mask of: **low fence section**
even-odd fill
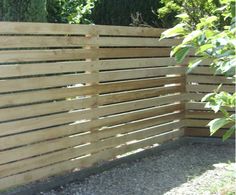
[[[209,127],[207,125],[211,120],[218,117],[222,117],[221,112],[215,113],[209,108],[205,108],[205,102],[200,101],[207,93],[211,93],[217,89],[221,85],[220,89],[231,93],[231,94],[235,92],[235,86],[233,82],[233,78],[228,76],[228,78],[224,76],[219,74],[215,75],[213,70],[209,66],[209,62],[205,61],[198,67],[194,69],[188,74],[186,74],[186,97],[184,98],[186,101],[186,105],[185,126],[185,135],[190,136],[205,137],[210,135]],[[213,135],[213,137],[221,137],[228,128],[228,125],[224,128]],[[227,109],[232,113],[235,109]]]
[[[183,121],[185,105],[182,101],[185,88],[185,67],[176,64],[173,58],[169,57],[170,47],[177,44],[178,40],[173,39],[160,41],[158,38],[163,30],[148,28],[75,25],[55,24],[13,23],[1,22],[0,27],[0,180],[0,190],[45,178],[65,172],[77,170],[127,155],[135,151],[147,148],[178,137],[183,135]],[[188,77],[189,80],[195,77]]]

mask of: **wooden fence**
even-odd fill
[[[187,124],[186,134],[191,135],[203,135],[197,133],[198,129],[202,132],[205,123],[202,119],[211,118],[212,114],[203,114],[199,112],[191,111],[203,107],[202,103],[192,102],[186,103],[193,93],[211,91],[215,86],[207,83],[216,83],[222,81],[223,77],[205,77],[205,67],[199,70],[198,75],[193,74],[185,77],[186,66],[176,64],[175,60],[169,56],[171,46],[178,44],[179,40],[173,39],[158,41],[163,29],[105,26],[27,23],[15,23],[1,22],[0,27],[0,190],[38,180],[65,172],[82,169],[104,161],[107,161],[121,157],[130,152],[146,148],[182,136],[185,124]],[[193,95],[196,101],[203,95],[199,93]],[[200,85],[194,85],[196,79]],[[231,90],[232,86],[226,86]]]
[[[220,112],[216,114],[209,108],[205,108],[205,103],[202,103],[201,100],[207,93],[211,93],[218,88],[219,85],[222,84],[221,88],[225,91],[230,92],[231,94],[235,92],[235,86],[233,83],[233,78],[231,77],[226,78],[225,76],[221,75],[214,75],[214,71],[209,68],[207,61],[203,63],[189,74],[186,74],[186,98],[185,96],[186,104],[185,129],[185,135],[190,136],[209,136],[210,132],[207,126],[210,120],[222,116]],[[214,137],[221,137],[225,131],[230,126],[224,126],[226,127],[212,136]],[[227,109],[233,113],[234,109]]]

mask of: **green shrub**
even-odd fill
[[[235,5],[235,0],[221,0],[220,3],[221,7],[213,10],[211,15],[207,15],[199,19],[199,21],[194,27],[191,23],[191,19],[188,13],[184,13],[178,16],[180,18],[181,22],[174,27],[166,31],[162,34],[162,38],[177,37],[175,36],[183,37],[183,40],[181,44],[173,48],[171,55],[175,57],[178,62],[181,62],[189,54],[190,50],[195,50],[195,55],[200,56],[195,60],[190,62],[189,67],[189,71],[199,65],[203,60],[207,59],[211,61],[210,66],[214,69],[216,73],[224,74],[226,76],[230,76],[235,78],[236,59],[235,55],[236,43],[236,38],[235,34],[236,30]],[[227,108],[234,108],[236,104],[236,93],[232,94],[222,91],[220,87],[214,92],[206,95],[202,100],[203,102],[207,102],[205,106],[213,109],[215,113],[220,111],[223,115],[223,117],[212,120],[208,125],[210,128],[211,135],[213,134],[226,125],[231,125],[231,129],[227,130],[223,137],[223,141],[227,139],[235,132],[235,114],[230,114],[227,110]]]

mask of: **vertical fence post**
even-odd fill
[[[87,74],[91,74],[93,82],[89,83],[86,83],[87,86],[93,86],[93,92],[94,92],[91,96],[92,99],[93,97],[93,103],[91,107],[91,110],[96,110],[99,106],[98,102],[99,94],[96,87],[99,85],[99,64],[98,66],[99,59],[97,55],[96,57],[97,52],[96,51],[94,56],[94,53],[93,53],[91,58],[88,58],[84,60],[90,62],[94,63],[88,71],[86,71]],[[95,33],[91,34],[86,34],[85,36],[87,40],[86,42],[89,42],[90,44],[85,46],[84,48],[90,50],[93,52],[92,50],[98,49],[99,47],[99,45],[95,43],[97,43],[97,39],[99,38],[99,34]],[[97,115],[91,115],[93,116],[89,119],[90,121],[97,120],[99,117]],[[99,128],[93,128],[91,129],[90,130],[90,134],[93,134],[96,130],[97,132]],[[95,142],[99,141],[100,140],[95,140]],[[92,143],[89,144],[93,144],[93,141]]]
[[[189,59],[187,57],[185,61],[182,65],[185,69],[184,79],[183,83],[184,87],[182,94],[182,102],[184,105],[184,115],[182,121],[183,125],[182,123],[183,128],[182,126],[183,132],[183,136],[185,136],[186,132],[185,134],[186,125],[185,125],[186,123],[187,111],[186,105],[188,100],[187,99],[187,92],[186,88],[187,82],[186,76],[187,78],[187,71]]]
[[[94,86],[96,87],[99,83],[99,67],[96,65],[95,65],[98,61],[100,59],[96,56],[92,56],[94,57],[88,58],[85,60],[89,62],[94,62],[94,65],[92,66],[90,67],[92,68],[85,73],[91,74],[94,81],[90,83],[87,83],[88,86]],[[89,40],[89,39],[91,40],[87,42],[91,43],[93,40],[93,44],[91,45],[87,45],[83,48],[91,50],[100,48],[99,47],[96,43],[97,42],[96,39],[98,39],[99,35],[97,33],[95,34],[88,34],[84,36]],[[94,94],[90,97],[94,97],[94,103],[91,108],[91,109],[99,107],[98,106],[98,98],[99,94],[95,93],[97,94]]]

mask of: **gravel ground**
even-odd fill
[[[215,167],[215,164],[233,162],[235,153],[233,142],[223,145],[220,143],[207,143],[187,143],[178,147],[163,151],[157,155],[147,157],[128,164],[122,164],[112,169],[96,175],[93,175],[81,182],[74,182],[48,192],[39,194],[48,195],[163,195],[189,195],[212,194],[204,190],[203,184],[208,184],[212,181],[218,178],[219,180],[221,174],[225,173],[225,169],[220,166]]]

